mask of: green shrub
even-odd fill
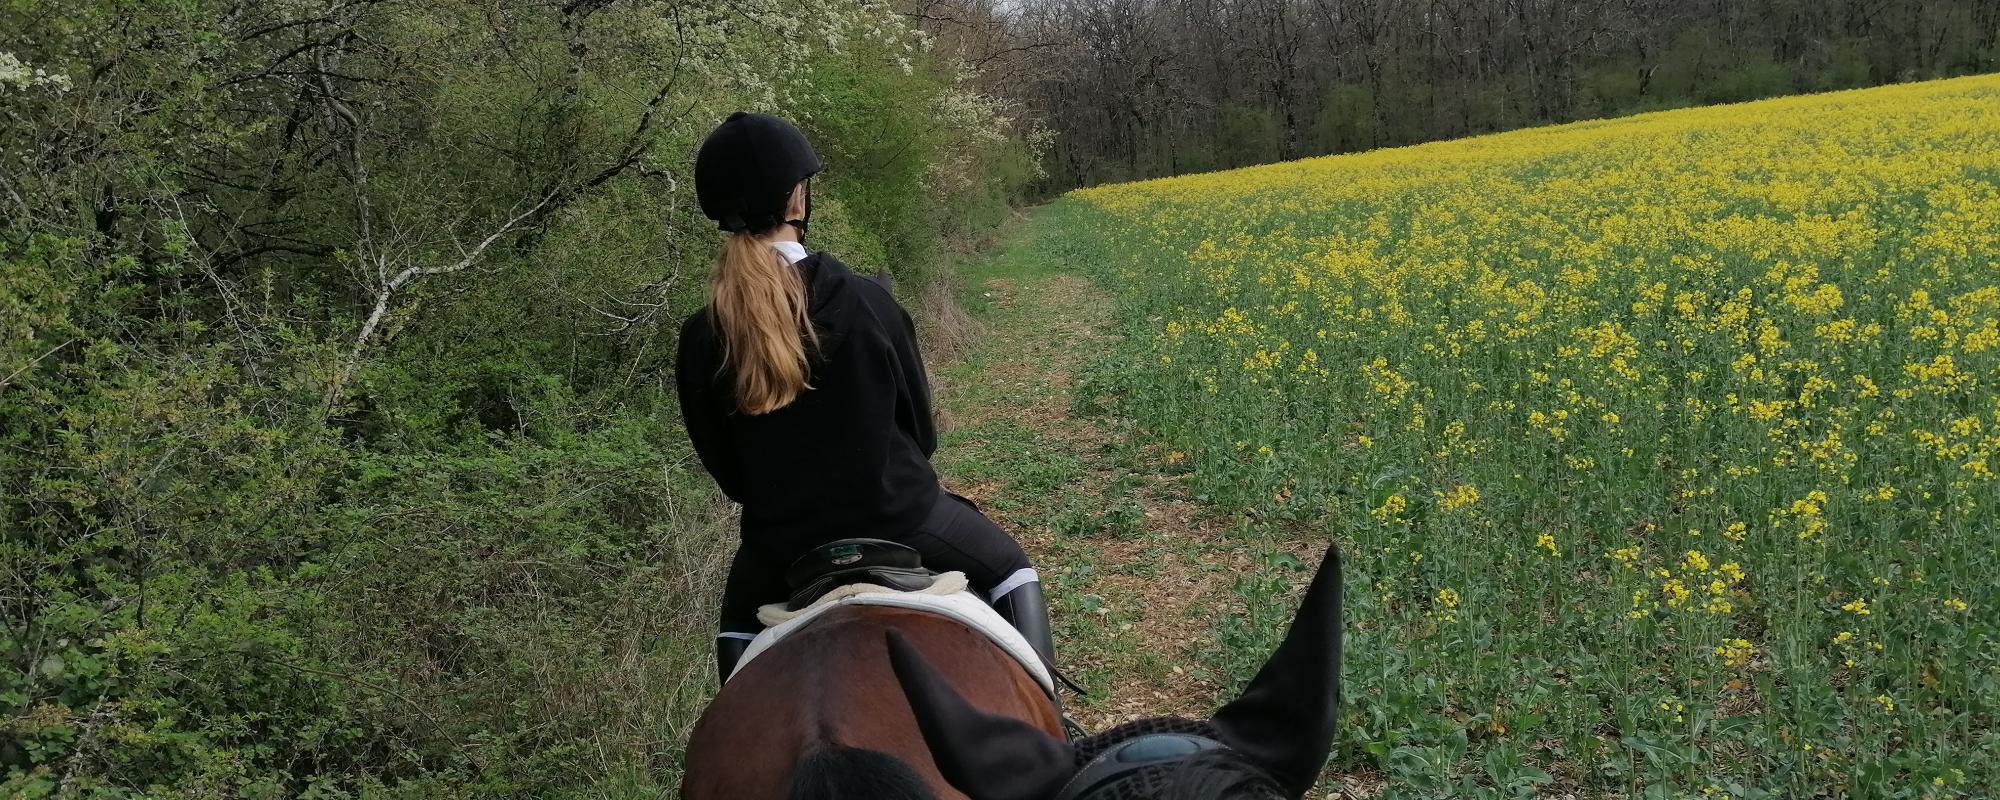
[[[719,233],[696,209],[689,172],[694,145],[729,110],[769,110],[799,118],[830,158],[811,241],[865,268],[920,274],[940,238],[991,222],[1028,173],[1001,117],[917,53],[907,71],[895,58],[909,32],[890,11],[823,2],[745,14],[727,3],[529,5],[422,1],[338,5],[21,0],[0,6],[11,49],[0,57],[0,387],[0,796],[314,797],[655,796],[675,782],[680,740],[711,689],[710,619],[734,524],[688,450],[668,379],[678,321],[701,302]],[[838,47],[772,35],[795,25],[836,35]]]

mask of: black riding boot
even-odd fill
[[[750,645],[750,640],[732,637],[717,637],[716,642],[716,654],[719,684],[725,683]]]
[[[993,607],[1009,624],[1020,632],[1041,658],[1045,665],[1054,668],[1054,648],[1049,615],[1045,597],[1039,581],[1030,581],[1015,588],[993,602]]]
[[[997,612],[1028,641],[1055,680],[1081,693],[1081,689],[1071,682],[1058,671],[1054,659],[1054,646],[1047,602],[1040,583],[1035,581],[1020,585],[992,603]],[[1081,739],[1085,731],[1064,713],[1059,691],[1050,695],[1070,740]]]

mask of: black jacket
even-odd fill
[[[935,450],[935,432],[926,372],[917,346],[913,322],[883,285],[859,276],[829,254],[816,253],[794,264],[806,280],[810,317],[819,334],[819,349],[809,352],[809,388],[787,407],[760,416],[740,413],[734,399],[734,376],[724,366],[722,341],[706,306],[685,321],[680,336],[676,374],[683,419],[700,459],[726,495],[743,506],[741,529],[744,541],[776,559],[786,559],[818,544],[849,537],[893,538],[917,528],[938,499],[940,488],[928,456]]]

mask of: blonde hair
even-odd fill
[[[805,283],[800,273],[757,235],[740,231],[729,237],[720,254],[711,284],[711,309],[724,346],[724,363],[734,372],[736,403],[742,412],[756,416],[785,408],[808,386],[807,344],[818,347],[818,338],[809,318]]]

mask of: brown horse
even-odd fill
[[[1341,579],[1337,548],[1329,550],[1285,639],[1243,693],[1206,721],[1165,718],[1130,723],[1073,744],[1061,739],[1058,710],[1033,678],[1003,650],[966,625],[928,612],[866,605],[837,608],[779,642],[733,676],[699,720],[689,745],[682,794],[688,800],[971,798],[975,800],[1108,800],[1112,798],[1298,798],[1310,789],[1331,751],[1338,705]]]

